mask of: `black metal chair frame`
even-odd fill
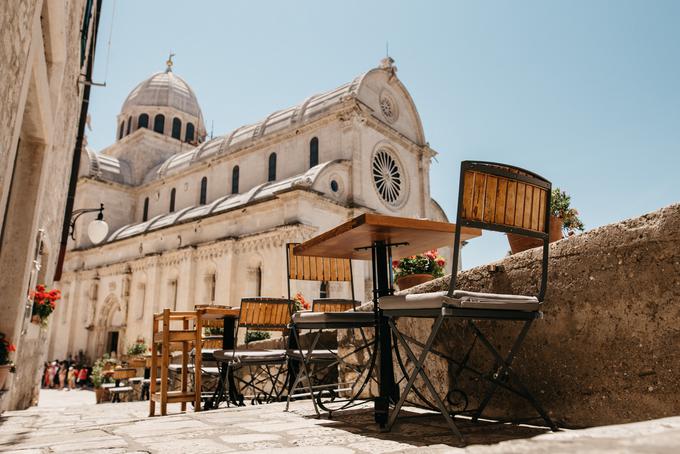
[[[462,436],[452,417],[458,414],[472,414],[472,420],[477,421],[482,415],[493,395],[499,387],[509,391],[527,400],[534,408],[550,429],[557,430],[556,426],[538,401],[528,390],[511,366],[534,320],[542,317],[542,312],[500,309],[482,309],[464,308],[445,305],[441,308],[427,309],[384,310],[391,330],[415,367],[409,376],[404,365],[400,364],[408,382],[388,421],[387,431],[393,426],[410,390],[414,390],[418,396],[430,409],[438,411],[442,414],[451,430],[463,440]],[[540,305],[543,301],[547,287],[550,219],[550,201],[551,183],[538,175],[523,169],[497,163],[473,161],[464,161],[461,165],[458,205],[453,250],[453,267],[447,297],[454,298],[460,249],[461,228],[470,227],[529,236],[541,239],[543,243],[542,266],[540,285],[537,298]],[[476,171],[530,184],[547,191],[548,197],[545,204],[544,223],[540,232],[462,217],[464,178],[465,171]],[[457,367],[454,382],[465,370],[489,382],[489,386],[480,402],[479,407],[472,410],[452,411],[446,408],[425,371],[425,361],[430,352],[451,362]],[[461,360],[456,360],[450,355],[437,351],[432,348],[443,323],[446,318],[464,319],[474,334],[473,342]],[[503,356],[476,324],[474,320],[502,320],[523,322],[522,327],[507,355]],[[424,344],[398,331],[395,320],[399,317],[421,317],[434,319],[431,332]],[[469,367],[467,364],[477,339],[494,358],[495,367],[487,374]],[[421,376],[434,401],[430,402],[414,386],[417,376]],[[456,404],[450,397],[453,391],[467,408],[467,395],[455,387],[446,396],[450,404]],[[409,343],[422,349],[417,357]]]
[[[288,371],[293,373],[285,410],[287,411],[292,397],[299,384],[305,380],[308,384],[306,395],[311,396],[316,414],[320,415],[318,407],[332,416],[332,412],[352,408],[362,402],[356,402],[368,383],[375,378],[372,373],[376,360],[376,348],[370,349],[376,342],[375,337],[371,342],[367,338],[363,328],[375,328],[375,322],[362,324],[354,323],[330,323],[326,322],[318,324],[306,323],[300,326],[294,322],[291,314],[291,330],[295,343],[291,347],[297,350],[296,354],[291,356],[291,362],[302,362],[302,367],[299,371],[293,364],[289,364]],[[330,329],[341,330],[349,330],[358,329],[362,338],[362,344],[356,347],[350,352],[341,356],[329,348],[324,349],[333,354],[335,359],[315,359],[313,353],[324,330]],[[360,375],[366,374],[357,390],[348,398],[337,400],[337,392],[349,391],[345,389],[332,389],[343,383],[331,384],[313,384],[313,378],[321,369],[313,367],[319,365],[328,370],[333,367],[342,366],[347,367]],[[368,350],[370,359],[367,369],[362,370],[345,360],[364,350]],[[290,252],[295,243],[287,243],[286,248],[288,287],[289,300],[291,296],[291,280],[295,280],[291,275]],[[301,330],[308,330],[315,333],[307,350],[303,349],[300,340]],[[356,303],[352,268],[350,259],[350,278],[348,282],[351,288],[351,308],[356,311]],[[315,312],[316,302],[313,302],[312,312]],[[328,405],[331,403],[338,405],[332,408]],[[312,368],[317,373],[312,373]],[[324,397],[329,400],[324,402]]]
[[[219,371],[219,380],[212,399],[212,408],[217,408],[225,398],[227,394],[234,394],[239,396],[239,405],[243,405],[243,396],[239,391],[230,389],[228,377],[233,376],[235,384],[241,384],[243,389],[251,389],[255,392],[251,399],[251,403],[267,403],[280,400],[284,390],[285,382],[280,385],[279,380],[283,373],[287,371],[287,363],[285,359],[278,361],[266,360],[258,361],[254,360],[240,361],[236,353],[238,348],[235,348],[232,360],[220,360],[216,358]],[[241,313],[243,309],[243,302],[256,303],[260,301],[270,304],[287,304],[286,314],[291,314],[291,300],[276,298],[257,298],[242,298]],[[256,325],[249,323],[245,326],[247,331],[251,329],[280,330],[284,333],[284,346],[286,343],[286,331],[289,325],[285,324],[278,325],[270,324]],[[240,315],[234,333],[234,346],[237,347],[238,333],[243,324],[243,319]],[[248,381],[232,372],[243,367],[248,367]],[[263,388],[264,384],[270,384],[270,389]],[[276,372],[272,372],[270,367],[276,367]],[[230,399],[226,399],[228,407]]]

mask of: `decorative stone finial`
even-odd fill
[[[392,57],[388,56],[384,57],[386,58],[381,59],[379,67],[382,69],[392,69],[392,68],[396,69],[396,66],[394,66],[395,61]]]
[[[166,72],[171,72],[172,70],[173,63],[172,59],[175,55],[176,54],[171,52],[169,55],[168,59],[166,62],[167,67],[166,68]]]

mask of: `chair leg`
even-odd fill
[[[513,361],[527,334],[533,320],[527,320],[514,343],[508,355],[504,358],[489,341],[486,337],[472,321],[469,322],[482,343],[493,356],[500,366],[492,376],[491,384],[472,420],[477,421],[481,416],[484,410],[498,387],[498,381],[505,374],[514,379],[515,383],[520,389],[519,395],[523,397],[530,403],[543,419],[548,426],[555,432],[558,428],[554,423],[535,397],[531,394],[511,367]]]
[[[318,418],[321,416],[316,403],[314,396],[312,382],[312,378],[309,371],[308,363],[308,359],[311,358],[312,353],[320,336],[319,332],[310,345],[308,352],[308,356],[306,358],[305,356],[300,342],[299,335],[297,328],[294,325],[292,330],[295,337],[299,352],[300,352],[302,365],[302,370],[303,370],[308,383],[308,388],[315,412]]]
[[[417,358],[397,328],[392,317],[388,322],[391,330],[395,333],[399,341],[403,346],[409,358],[414,364],[414,370],[403,392],[388,421],[386,428],[389,432],[396,421],[398,414],[406,399],[408,393],[413,386],[418,375],[421,375],[437,406],[450,429],[463,441],[463,437],[442,401],[439,397],[424,369],[424,363],[444,320],[444,316],[439,316],[434,322],[431,333],[423,348],[419,358]]]

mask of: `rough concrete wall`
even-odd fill
[[[680,203],[640,217],[607,226],[551,244],[548,291],[542,308],[544,318],[535,322],[515,362],[515,368],[555,420],[565,426],[585,426],[622,423],[680,414],[680,351]],[[460,273],[458,288],[474,291],[521,294],[536,294],[540,266],[539,249],[508,257],[496,263],[498,270],[484,266]],[[463,322],[447,321],[436,348],[459,358],[471,337]],[[504,355],[520,328],[517,322],[477,322]],[[500,392],[491,400],[488,415],[527,414],[527,405],[504,392]],[[443,391],[450,387],[452,374],[445,362],[430,360],[427,368],[437,387]],[[401,319],[398,324],[405,332],[424,340],[430,332],[431,321],[425,320]],[[480,381],[468,378],[458,384],[470,395],[472,408],[483,387]],[[477,345],[472,365],[486,371],[493,365],[489,355]],[[449,277],[445,277],[412,289],[414,293],[447,289]]]

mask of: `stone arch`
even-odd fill
[[[98,318],[96,326],[97,336],[96,351],[98,357],[106,353],[116,352],[117,356],[121,354],[125,336],[126,322],[124,313],[119,299],[115,294],[111,293],[105,299]]]

